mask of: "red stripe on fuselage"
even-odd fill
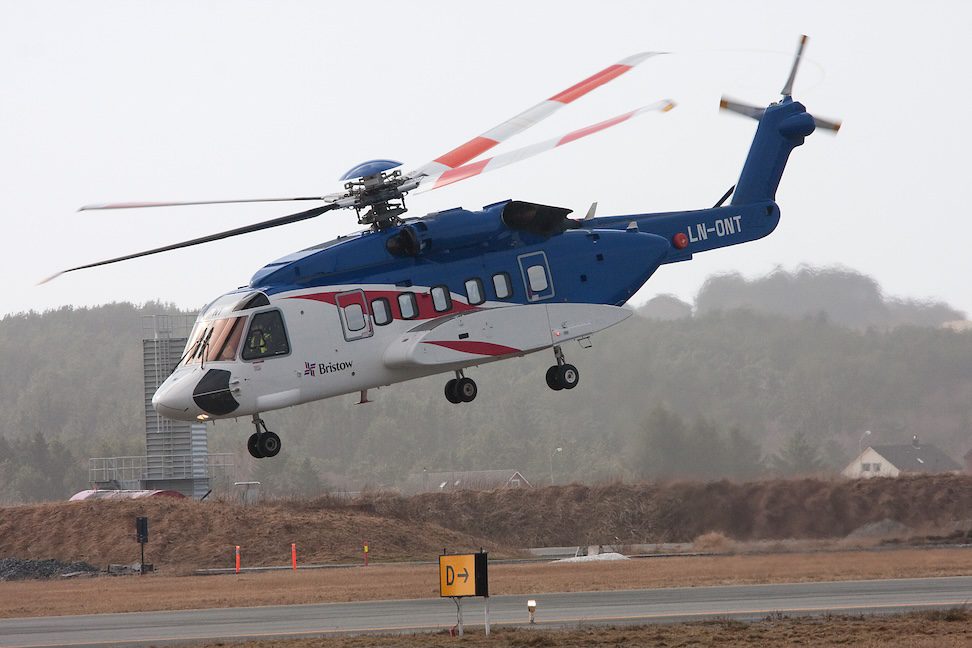
[[[520,353],[520,349],[492,343],[477,341],[469,341],[462,340],[458,341],[423,341],[424,344],[430,344],[469,354],[488,356],[496,356]]]

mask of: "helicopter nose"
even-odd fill
[[[168,379],[153,395],[152,403],[158,413],[168,418],[190,421],[198,419],[200,414],[217,415],[226,415],[236,410],[239,406],[230,389],[231,372],[226,370],[210,369],[199,379],[199,372],[194,372]]]
[[[159,414],[169,419],[189,421],[195,420],[199,412],[192,398],[193,388],[196,383],[193,376],[198,377],[198,373],[187,373],[180,376],[172,376],[163,383],[152,397],[152,405]]]

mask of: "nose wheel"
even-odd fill
[[[548,369],[545,376],[546,382],[549,388],[555,391],[566,389],[573,389],[579,382],[579,371],[575,366],[567,363],[560,347],[556,345],[554,352],[557,363]]]
[[[461,370],[457,370],[455,378],[448,381],[445,386],[444,391],[446,399],[451,403],[455,404],[472,402],[476,397],[478,393],[478,388],[474,380],[464,376]]]
[[[255,458],[267,458],[276,456],[280,452],[282,443],[280,437],[275,433],[268,430],[265,423],[258,415],[254,415],[253,422],[256,428],[256,432],[249,437],[247,443],[247,448],[251,456]]]

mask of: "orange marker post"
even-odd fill
[[[240,574],[240,547],[238,544],[235,548],[235,570],[236,574]]]
[[[369,552],[369,545],[367,541],[365,541],[363,547],[364,562],[364,566],[368,566]]]
[[[296,573],[297,567],[297,557],[296,544],[292,542],[291,549],[291,556],[292,568]]]

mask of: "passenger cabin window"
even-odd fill
[[[492,280],[495,293],[498,299],[509,299],[512,295],[512,286],[509,274],[505,272],[501,272],[493,275]]]
[[[527,272],[529,285],[533,293],[541,293],[547,290],[549,286],[545,269],[542,265],[535,265],[528,268]]]
[[[452,301],[449,289],[445,286],[436,286],[431,289],[431,294],[433,306],[436,312],[445,312],[450,310],[452,306]]]
[[[465,289],[468,303],[471,305],[478,305],[484,303],[485,297],[482,281],[476,277],[465,281]]]
[[[357,303],[351,303],[344,307],[345,320],[349,331],[353,332],[363,330],[367,325],[361,304]]]
[[[401,315],[403,319],[415,319],[418,315],[418,308],[415,294],[411,292],[404,292],[398,295],[398,304]]]
[[[251,321],[242,354],[243,360],[255,360],[289,354],[290,349],[280,311],[273,310],[255,314]]]
[[[392,320],[390,305],[388,299],[384,298],[377,298],[371,301],[371,308],[375,324],[381,326],[389,324]]]

